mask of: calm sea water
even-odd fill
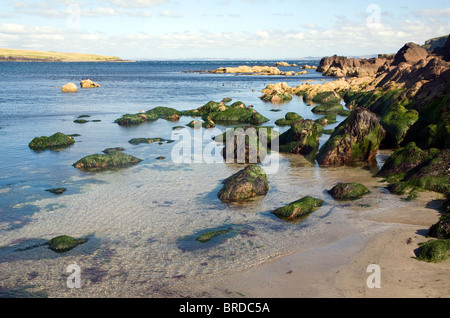
[[[209,101],[220,101],[226,97],[242,101],[270,119],[266,125],[272,125],[287,112],[293,111],[308,119],[320,118],[296,96],[288,103],[276,105],[260,101],[261,90],[271,83],[284,82],[295,87],[305,80],[331,80],[312,70],[301,76],[250,76],[191,72],[241,65],[273,65],[275,61],[189,61],[153,62],[131,63],[0,63],[0,296],[107,296],[160,295],[161,289],[170,290],[171,283],[201,277],[215,277],[225,272],[242,270],[284,254],[332,242],[356,231],[363,231],[367,225],[348,219],[348,211],[375,211],[409,204],[387,194],[369,170],[361,168],[338,168],[322,169],[298,156],[281,155],[275,173],[268,174],[270,189],[268,196],[246,204],[224,204],[216,197],[222,180],[243,167],[222,163],[174,163],[170,156],[177,143],[130,145],[127,140],[140,137],[157,137],[177,139],[181,131],[173,133],[172,126],[186,125],[193,118],[183,117],[179,122],[157,121],[133,127],[120,127],[113,121],[126,113],[135,113],[158,106],[166,106],[182,110],[198,108]],[[127,153],[144,159],[138,166],[112,172],[85,173],[75,169],[72,164],[86,155],[97,153],[108,147],[124,147]],[[278,220],[269,211],[305,196],[310,195],[326,200],[324,206],[301,223],[293,224]],[[325,191],[338,181],[364,181],[372,190],[371,194],[349,205],[336,204]],[[27,145],[35,136],[49,136],[59,131],[68,134],[79,134],[74,145],[61,151],[33,152]],[[63,234],[89,238],[88,242],[64,254],[55,254],[42,243],[53,237]],[[66,287],[66,266],[76,263],[81,266],[83,276],[83,288],[77,292]],[[82,89],[74,94],[63,94],[60,87],[69,82],[77,83],[86,77],[102,85],[95,89]],[[209,230],[231,228],[227,235],[204,244],[195,241],[195,237]],[[57,187],[66,187],[67,191],[60,197],[44,190]],[[90,115],[87,119],[101,121],[78,124],[73,122],[79,115]],[[290,61],[299,64],[317,65],[317,61]],[[202,139],[204,145],[210,144],[212,139],[208,136]],[[298,67],[280,67],[281,70],[298,70]],[[227,127],[218,125],[216,130],[223,133]],[[203,138],[186,129],[194,138]],[[321,144],[329,137],[323,134]],[[163,155],[166,160],[156,160]]]

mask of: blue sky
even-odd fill
[[[129,59],[189,59],[204,58],[293,59],[309,56],[326,56],[334,54],[352,56],[386,53],[395,53],[404,43],[412,41],[422,45],[426,39],[450,33],[450,4],[448,0],[415,1],[283,0],[79,0],[7,0],[0,13],[0,47],[52,51],[89,53],[120,56]]]

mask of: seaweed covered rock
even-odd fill
[[[416,110],[412,109],[411,110],[407,109],[401,104],[397,104],[388,111],[383,117],[380,122],[386,132],[385,140],[384,138],[383,143],[384,145],[390,147],[397,147],[402,142],[411,126],[416,123],[419,118],[419,114]]]
[[[299,200],[293,202],[283,207],[278,208],[270,213],[272,213],[281,219],[288,221],[294,221],[305,217],[319,208],[323,205],[323,200],[317,199],[310,196],[306,196]]]
[[[450,239],[450,214],[448,213],[447,213],[440,217],[440,218],[438,222],[430,227],[428,235],[435,238],[442,239]]]
[[[83,244],[88,240],[84,238],[78,239],[65,235],[63,235],[54,238],[48,241],[47,244],[51,250],[56,251],[54,252],[61,253],[66,252],[74,248],[79,245]]]
[[[267,180],[267,177],[263,169],[257,165],[250,165],[231,176],[223,181],[224,186],[219,190],[218,195],[219,199],[223,201],[240,201],[245,200],[259,196],[262,196],[267,194],[269,187]]]
[[[179,119],[182,114],[182,112],[169,107],[159,106],[147,111],[134,114],[126,114],[119,118],[115,120],[115,124],[116,123],[122,126],[128,126],[141,124],[147,122],[154,121],[161,118],[171,121],[175,121],[179,120]]]
[[[316,159],[320,165],[332,165],[336,166],[355,163],[359,162],[366,163],[373,161],[378,152],[379,146],[385,135],[385,131],[379,123],[375,114],[364,108],[356,108],[348,118],[338,125],[332,135],[320,149]]]
[[[323,127],[312,120],[302,120],[296,121],[292,124],[290,129],[279,136],[279,148],[280,152],[304,155],[308,160],[313,160],[319,148],[319,138],[323,132]]]
[[[137,164],[143,160],[124,153],[116,148],[109,148],[104,150],[104,154],[95,154],[87,156],[74,163],[73,166],[81,170],[103,170],[117,168],[122,168]]]
[[[303,117],[294,112],[287,112],[284,118],[276,120],[275,123],[278,126],[289,126],[296,121],[303,120]]]
[[[227,163],[258,163],[264,161],[266,155],[272,146],[272,142],[279,136],[279,132],[269,127],[258,127],[249,126],[245,127],[238,127],[230,129],[221,135],[215,137],[214,141],[225,143],[225,145],[222,151],[222,155]]]
[[[228,233],[232,230],[232,227],[227,228],[214,230],[212,230],[202,234],[196,238],[196,242],[197,241],[201,243],[205,243],[208,242],[212,239],[216,237],[224,235]]]
[[[315,120],[315,122],[323,126],[325,126],[331,124],[337,123],[336,117],[337,116],[333,114],[329,114]]]
[[[350,113],[350,111],[345,109],[344,108],[341,103],[324,103],[314,107],[311,111],[316,114],[329,115],[335,115],[348,116]]]
[[[418,260],[437,263],[446,260],[450,258],[450,239],[441,239],[437,240],[434,240],[426,242],[420,245],[416,258]]]
[[[32,140],[28,145],[32,150],[41,151],[46,149],[50,149],[55,150],[61,149],[71,145],[75,143],[75,139],[71,136],[58,132],[53,135],[48,137],[47,136],[37,137]]]
[[[416,146],[415,142],[410,142],[405,147],[397,149],[385,162],[376,176],[384,177],[388,177],[398,175],[404,175],[408,172],[421,164],[421,163],[430,159],[440,151],[437,149],[429,149],[423,150]]]
[[[333,104],[340,103],[341,99],[342,99],[341,96],[334,91],[325,91],[319,93],[312,97],[311,101],[318,104]]]
[[[269,121],[269,119],[263,116],[250,107],[247,107],[242,101],[238,101],[228,106],[223,103],[224,102],[219,103],[211,101],[206,104],[196,109],[182,112],[183,116],[189,116],[202,117],[205,123],[211,123],[227,125],[236,124],[240,124],[259,125],[265,122]]]
[[[146,143],[148,144],[156,142],[160,142],[165,141],[165,139],[157,137],[158,138],[134,138],[130,140],[129,141],[130,144],[137,145],[142,143]]]
[[[450,174],[448,173],[450,170],[450,149],[446,149],[437,151],[433,149],[429,152],[434,155],[429,159],[426,158],[413,168],[405,173],[397,175],[396,178],[388,178],[388,182],[392,180],[388,187],[390,191],[396,194],[404,194],[408,192],[411,198],[414,198],[418,192],[427,191],[432,191],[448,195],[450,192]]]
[[[339,183],[331,189],[327,191],[335,200],[356,200],[369,193],[368,187],[358,183],[352,182],[350,183]]]

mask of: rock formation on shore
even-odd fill
[[[325,144],[321,148],[316,158],[319,165],[340,165],[351,164],[361,162],[370,162],[374,160],[378,152],[379,146],[385,135],[385,131],[381,126],[375,114],[364,108],[358,108],[344,121],[337,127]]]

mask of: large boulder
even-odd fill
[[[259,196],[263,196],[267,194],[269,187],[266,174],[261,166],[255,165],[250,165],[231,176],[223,181],[224,186],[219,190],[218,195],[219,199],[223,201],[240,201],[245,200]]]
[[[118,168],[122,168],[137,164],[143,160],[122,152],[122,148],[108,148],[103,151],[104,154],[95,154],[87,156],[77,161],[73,166],[81,170],[104,170]]]
[[[73,83],[69,83],[62,86],[62,92],[67,93],[73,93],[78,91],[78,90],[77,86]]]
[[[40,151],[48,149],[56,150],[64,148],[71,145],[75,143],[74,137],[58,132],[53,135],[48,137],[46,136],[39,137],[35,137],[28,145],[31,149],[36,151]]]
[[[406,44],[396,53],[394,60],[391,64],[391,66],[396,66],[400,64],[401,63],[406,63],[412,65],[413,65],[422,60],[427,58],[429,53],[428,54],[427,50],[416,44],[412,42],[410,42]]]
[[[356,200],[369,193],[369,191],[367,187],[361,184],[353,182],[348,183],[344,183],[340,182],[331,189],[327,191],[335,200]]]
[[[93,88],[100,87],[100,85],[96,83],[89,79],[85,80],[82,80],[80,83],[81,88]]]
[[[313,160],[319,148],[319,137],[322,135],[323,127],[312,120],[308,119],[309,120],[301,120],[293,122],[290,129],[279,136],[279,150],[282,152],[302,155],[309,159]]]
[[[385,135],[385,131],[379,122],[376,115],[368,110],[363,108],[358,108],[352,112],[351,115],[338,126],[328,140],[320,149],[316,159],[320,165],[331,165],[336,166],[361,162],[366,163],[373,161],[378,153],[379,146]]]

